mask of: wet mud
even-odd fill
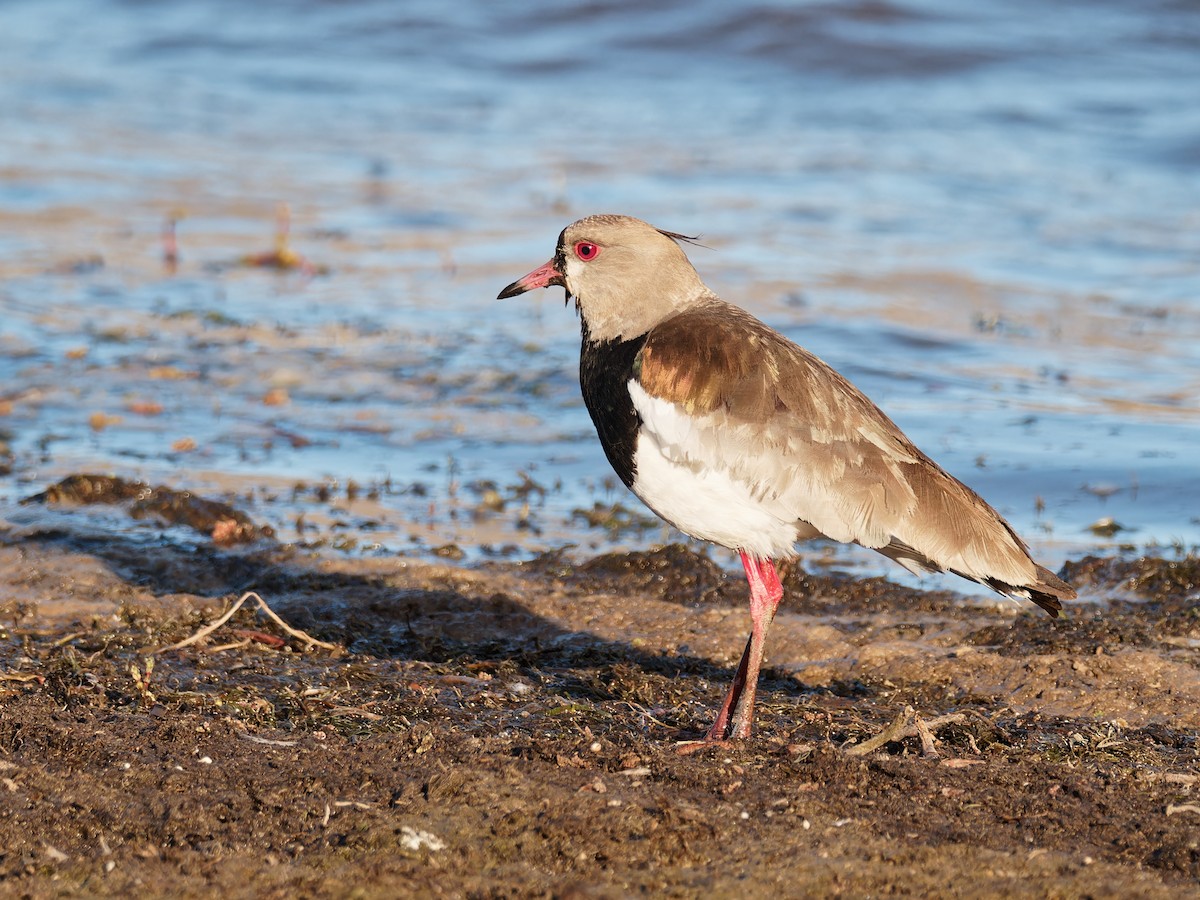
[[[1085,598],[1056,623],[1036,610],[791,568],[769,650],[754,741],[680,754],[706,730],[733,670],[748,625],[742,584],[705,556],[678,546],[572,562],[565,553],[469,568],[400,558],[349,559],[273,542],[227,547],[76,533],[61,526],[0,536],[0,793],[0,881],[12,896],[380,896],[536,897],[727,896],[1193,897],[1200,874],[1200,564],[1195,559],[1081,560],[1067,570]],[[287,622],[338,649],[312,650],[246,606],[203,641],[167,653],[251,589]],[[926,730],[855,753],[910,709]]]
[[[1113,897],[1195,897],[1200,876],[1200,633],[1196,450],[1200,384],[1195,168],[1195,4],[1093,4],[1078,13],[1033,3],[1015,17],[991,5],[828,3],[757,8],[710,4],[587,4],[536,17],[519,4],[332,4],[246,5],[236,17],[198,3],[86,4],[7,3],[0,108],[12,111],[0,150],[0,897]],[[496,290],[543,258],[566,221],[608,209],[703,237],[696,263],[707,283],[842,370],[940,462],[991,502],[1082,594],[1060,621],[1004,601],[857,577],[892,564],[813,549],[782,574],[788,597],[772,628],[753,742],[680,754],[708,729],[746,640],[746,587],[724,558],[683,548],[612,479],[577,393],[578,324],[557,295],[497,306]],[[187,644],[250,590],[326,650],[281,629],[250,602],[204,638]],[[573,99],[547,116],[543,96]]]
[[[132,519],[155,519],[163,524],[183,526],[208,536],[218,545],[248,543],[275,536],[271,526],[257,527],[247,515],[229,504],[197,496],[191,492],[110,476],[91,474],[76,474],[63,479],[45,490],[23,499],[21,504],[42,503],[77,505],[104,504],[124,507]]]

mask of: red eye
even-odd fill
[[[599,247],[593,243],[585,241],[579,241],[574,246],[574,251],[578,258],[584,261],[589,261],[595,258],[599,252]]]

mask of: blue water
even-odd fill
[[[0,401],[16,462],[0,493],[9,502],[70,471],[95,469],[222,492],[289,480],[390,482],[372,526],[383,549],[506,541],[528,551],[568,540],[599,547],[603,537],[571,517],[572,508],[619,499],[576,393],[577,324],[556,290],[497,304],[498,289],[548,258],[560,227],[587,212],[624,212],[703,239],[690,255],[710,285],[815,351],[861,385],[928,452],[994,502],[1050,563],[1119,542],[1200,544],[1200,6],[1180,2],[960,3],[493,3],[107,2],[0,1]],[[270,249],[277,204],[292,208],[291,246],[330,272],[310,278],[231,266],[241,255]],[[507,492],[522,470],[542,484],[524,529],[515,492],[503,514],[471,511],[484,480]],[[180,269],[163,269],[159,235],[165,217],[179,215]],[[284,524],[302,507],[248,497],[251,514]],[[1128,529],[1107,540],[1087,529],[1105,516]],[[148,399],[164,406],[157,417],[129,411]],[[263,404],[271,388],[287,391],[286,404]],[[121,418],[95,429],[95,412]]]

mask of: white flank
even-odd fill
[[[634,406],[644,422],[636,442],[634,493],[657,514],[687,535],[766,558],[794,556],[794,544],[798,538],[797,521],[773,498],[763,498],[761,488],[734,473],[712,442],[712,427],[675,404],[649,395],[633,380],[629,384]]]
[[[888,545],[900,521],[913,511],[913,499],[906,483],[904,496],[889,498],[881,485],[849,477],[843,461],[825,443],[783,435],[768,422],[758,426],[736,422],[722,414],[694,416],[675,403],[651,396],[633,380],[628,384],[633,404],[643,422],[638,437],[634,491],[656,513],[687,534],[767,557],[794,555],[794,542],[822,536],[875,549]]]

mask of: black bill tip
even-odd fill
[[[521,294],[526,292],[530,289],[522,283],[524,279],[513,282],[507,286],[497,295],[497,299],[507,299]]]

